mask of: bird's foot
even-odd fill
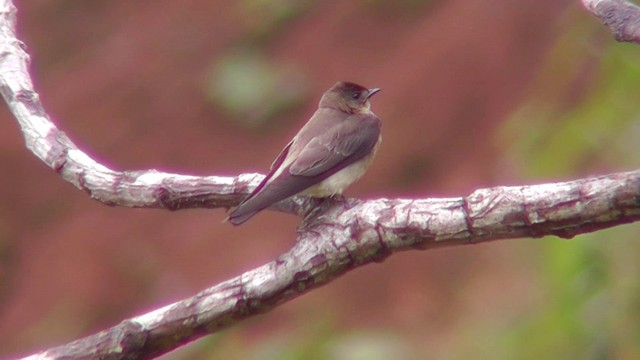
[[[298,232],[303,232],[309,229],[318,218],[328,210],[338,203],[342,203],[345,202],[345,197],[341,194],[335,194],[329,197],[319,198],[311,198],[310,201],[312,202],[308,207],[309,210],[305,213],[302,222],[297,229]]]

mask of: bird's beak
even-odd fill
[[[381,90],[380,88],[371,88],[373,89],[368,89],[368,93],[367,98],[368,99]]]

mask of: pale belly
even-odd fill
[[[339,171],[330,177],[300,193],[306,195],[314,197],[326,197],[338,194],[342,194],[347,187],[362,177],[372,162],[380,143],[380,139],[371,153],[361,160]]]

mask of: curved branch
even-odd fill
[[[265,312],[314,288],[324,285],[351,269],[376,261],[381,261],[396,251],[468,244],[510,238],[552,235],[568,238],[578,234],[634,221],[640,219],[640,170],[555,184],[481,189],[466,197],[442,199],[383,199],[364,201],[353,199],[323,203],[316,217],[304,225],[293,248],[272,262],[208,289],[192,297],[143,315],[129,319],[110,329],[74,342],[33,355],[31,359],[128,358],[152,358],[187,342],[234,324],[245,318]],[[261,175],[247,174],[236,177],[199,177],[162,173],[154,170],[118,172],[101,165],[80,150],[52,122],[44,110],[28,74],[28,57],[23,45],[15,36],[15,8],[10,0],[0,0],[0,90],[22,128],[27,146],[35,155],[77,187],[86,191],[95,199],[109,205],[179,209],[189,207],[226,207],[235,204],[259,182]],[[299,213],[317,204],[308,199],[296,198],[278,206],[278,210]]]
[[[24,136],[27,148],[45,163],[77,188],[86,192],[92,198],[107,205],[143,208],[161,208],[171,210],[191,208],[227,208],[236,205],[256,187],[265,175],[259,174],[242,174],[235,177],[182,175],[162,172],[156,170],[116,171],[99,163],[77,147],[54,123],[46,112],[34,87],[28,69],[29,57],[24,44],[16,38],[16,9],[11,0],[0,0],[0,91],[17,121]],[[294,198],[275,205],[271,209],[292,213],[299,213],[302,207],[309,207],[309,202],[302,198]]]
[[[588,10],[601,20],[612,32],[616,41],[627,42],[631,42],[640,43],[640,7],[626,0],[581,0],[586,9]]]
[[[15,35],[16,9],[11,1],[0,1],[0,91],[19,124],[24,135],[27,148],[31,151],[48,166],[58,172],[65,180],[89,194],[92,198],[108,205],[175,209],[198,207],[228,207],[239,202],[263,177],[258,174],[246,174],[235,177],[225,177],[215,176],[199,177],[165,173],[154,170],[136,171],[115,171],[97,162],[75,145],[63,132],[58,129],[44,109],[38,95],[34,89],[28,70],[29,56],[25,50],[25,46]]]

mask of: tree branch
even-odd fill
[[[612,32],[616,41],[627,42],[631,42],[640,43],[640,7],[626,0],[581,0],[586,9],[588,10],[601,20]]]
[[[61,174],[64,179],[102,203],[121,206],[175,209],[195,207],[227,207],[237,203],[247,192],[247,188],[255,187],[261,178],[260,174],[245,174],[235,178],[214,176],[200,177],[163,173],[155,170],[118,172],[100,164],[78,148],[65,134],[57,128],[43,108],[38,95],[35,91],[28,70],[29,57],[25,50],[25,45],[15,36],[15,21],[16,9],[11,1],[0,1],[0,91],[19,124],[24,135],[27,148],[31,151],[48,166]]]
[[[554,184],[481,189],[464,198],[411,200],[407,199],[384,199],[365,201],[352,199],[334,205],[305,225],[293,248],[273,261],[206,290],[192,297],[143,315],[126,320],[111,329],[35,355],[31,358],[63,359],[98,358],[153,358],[187,342],[230,326],[248,317],[263,313],[310,290],[328,283],[347,271],[372,262],[378,262],[398,251],[477,243],[501,239],[553,235],[568,238],[578,234],[638,220],[640,216],[640,172],[636,171]]]
[[[112,328],[76,341],[32,355],[30,359],[131,358],[151,358],[167,352],[187,342],[234,324],[245,318],[266,312],[286,301],[329,282],[353,268],[379,261],[398,251],[477,243],[501,239],[553,235],[569,238],[578,234],[639,220],[640,216],[640,170],[567,182],[530,186],[502,187],[478,190],[466,197],[442,199],[394,199],[330,201],[322,204],[316,217],[304,224],[292,249],[271,262],[208,289],[192,297],[143,315],[126,320]],[[56,127],[44,110],[28,73],[28,57],[23,44],[15,36],[16,9],[10,0],[0,0],[0,90],[21,127],[28,148],[65,179],[97,200],[109,205],[158,208],[174,210],[192,207],[227,207],[238,203],[261,179],[261,174],[246,174],[235,177],[200,177],[163,173],[155,170],[118,172],[101,165],[76,147],[65,134]],[[277,210],[295,213],[304,213],[318,204],[313,200],[298,197],[278,205]]]

